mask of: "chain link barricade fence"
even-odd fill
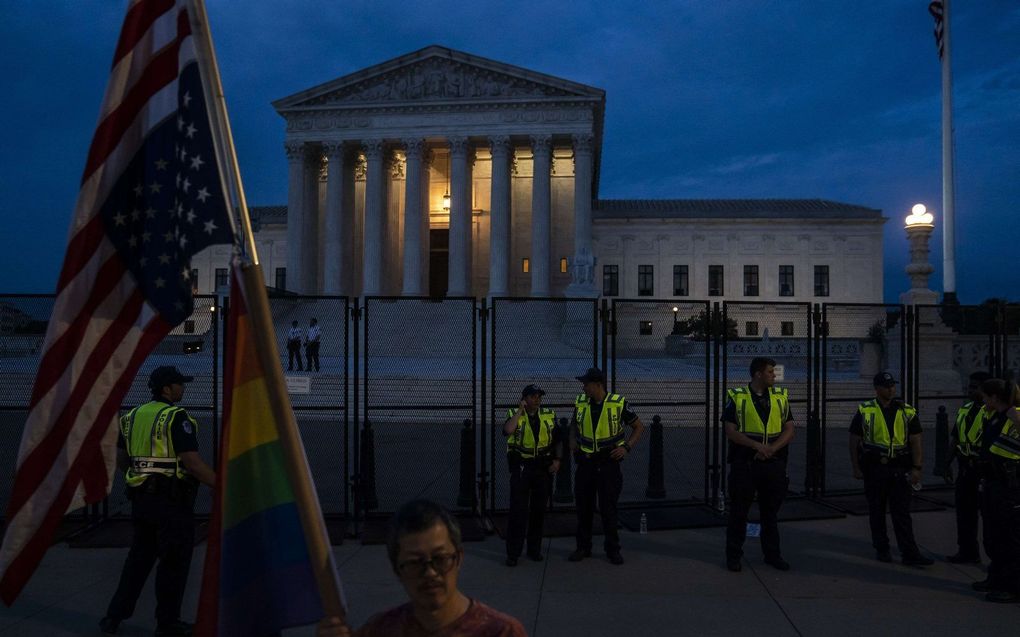
[[[522,389],[529,384],[537,384],[546,392],[542,406],[555,410],[558,422],[572,419],[574,402],[581,389],[576,377],[584,374],[589,367],[597,366],[599,333],[598,302],[593,299],[539,298],[494,298],[488,318],[492,340],[489,353],[490,385],[489,407],[492,423],[489,429],[487,454],[490,460],[489,511],[506,512],[509,508],[509,481],[505,439],[502,429],[508,409],[515,408],[520,402]],[[565,482],[559,477],[554,484],[555,502],[572,503],[572,491],[562,488]],[[572,473],[565,462],[561,471]]]
[[[350,473],[350,453],[349,448],[350,412],[348,408],[350,395],[351,342],[350,301],[349,297],[274,295],[269,300],[275,335],[292,405],[323,514],[328,517],[350,517],[351,507],[348,480]],[[288,335],[296,322],[301,331],[300,343],[289,347]],[[320,336],[317,346],[308,339],[312,319],[316,321]]]
[[[814,379],[813,352],[815,337],[812,307],[809,303],[787,302],[739,302],[727,301],[722,304],[722,320],[716,327],[717,337],[722,341],[720,370],[719,409],[720,416],[726,402],[726,392],[729,388],[745,386],[750,382],[750,363],[756,357],[774,358],[778,366],[776,385],[787,389],[796,429],[795,436],[790,444],[787,467],[790,493],[807,493],[808,463],[807,425],[813,406],[813,385]],[[720,429],[718,440],[722,450],[721,456],[725,458],[727,443],[724,430]],[[727,471],[723,469],[722,481],[725,485]]]
[[[892,373],[904,388],[907,381],[907,332],[904,306],[889,304],[853,304],[827,303],[822,305],[819,355],[821,363],[820,414],[821,482],[819,491],[824,494],[863,490],[863,483],[854,478],[848,450],[849,425],[860,404],[874,398],[873,380],[877,373],[885,371]]]
[[[645,438],[635,454],[628,455],[621,503],[648,502],[652,500],[707,502],[711,496],[707,476],[709,471],[711,418],[709,377],[711,348],[710,307],[709,302],[642,299],[613,299],[610,317],[610,391],[622,395],[647,428]]]
[[[429,498],[453,510],[476,507],[477,495],[474,484],[464,485],[461,474],[462,435],[476,435],[478,395],[478,306],[475,298],[447,298],[442,300],[402,297],[366,297],[361,313],[364,342],[362,401],[365,408],[355,438],[359,453],[355,479],[356,510],[367,512],[391,512],[410,499]],[[472,457],[469,462],[473,475],[477,465]]]

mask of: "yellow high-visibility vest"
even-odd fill
[[[545,408],[540,408],[538,413],[539,423],[539,437],[536,441],[527,413],[523,413],[517,420],[517,425],[515,431],[507,437],[507,453],[516,451],[522,458],[528,459],[551,454],[553,434],[555,427],[555,414],[553,410]],[[515,410],[511,409],[508,412],[508,418],[513,416]]]
[[[754,439],[766,441],[774,439],[781,434],[784,423],[783,419],[788,412],[788,391],[784,388],[773,387],[769,389],[770,409],[768,420],[763,423],[754,405],[753,398],[750,390],[746,387],[741,387],[728,390],[727,397],[734,402],[736,417],[737,430]]]
[[[623,429],[622,416],[625,400],[622,396],[615,394],[608,394],[603,403],[602,410],[597,423],[593,423],[591,417],[591,405],[590,400],[586,394],[580,394],[575,401],[575,417],[578,424],[577,440],[580,450],[585,453],[591,453],[624,445],[626,443]]]
[[[152,401],[136,407],[120,418],[120,430],[125,440],[130,463],[125,476],[127,485],[133,487],[142,484],[149,475],[162,475],[178,478],[184,478],[186,473],[180,463],[173,446],[170,425],[176,415],[184,409],[161,401]],[[185,413],[185,417],[197,428],[197,423]]]

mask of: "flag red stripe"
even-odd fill
[[[137,288],[126,301],[116,319],[101,337],[89,355],[60,413],[54,418],[52,426],[45,436],[23,460],[18,468],[8,507],[8,519],[12,519],[35,491],[38,484],[42,483],[62,449],[83,405],[95,390],[95,380],[108,364],[127,333],[135,327],[135,323],[143,307],[144,298]],[[123,395],[117,397],[117,407],[119,408]]]
[[[114,253],[100,268],[87,299],[75,319],[61,335],[47,348],[41,359],[29,406],[33,410],[64,373],[67,362],[73,358],[84,338],[95,311],[107,298],[124,276],[125,270],[123,261]]]
[[[88,449],[97,449],[105,431],[104,427],[119,409],[122,400],[139,368],[149,353],[173,327],[157,316],[146,328],[124,370],[101,407],[97,418],[89,430],[83,443],[82,449],[69,469],[56,498],[30,539],[11,562],[0,581],[0,598],[8,607],[13,603],[36,568],[49,546],[53,536],[62,519],[82,477],[83,465],[87,466],[94,457],[88,453]]]
[[[70,239],[57,288],[57,294],[61,293],[67,285],[71,283],[94,255],[105,235],[102,218],[97,213]]]
[[[178,56],[181,43],[190,33],[190,26],[186,12],[181,12],[178,17],[178,37],[173,43],[154,56],[146,67],[137,84],[130,88],[119,105],[110,112],[98,126],[91,145],[82,180],[82,184],[103,164],[122,139],[124,133],[133,123],[139,113],[157,92],[178,78]]]
[[[133,49],[149,30],[154,22],[174,7],[174,0],[143,0],[129,9],[120,34],[112,66],[114,67]]]

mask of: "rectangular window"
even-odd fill
[[[228,268],[215,268],[215,286],[217,290],[228,285]]]
[[[279,267],[275,269],[275,288],[279,290],[286,290],[286,267]]]
[[[653,265],[638,265],[638,296],[654,296],[654,284]]]
[[[759,332],[759,325],[757,321],[749,321],[745,323],[745,336],[758,336]]]
[[[674,265],[673,270],[673,296],[689,296],[689,265]]]
[[[744,265],[744,296],[759,296],[759,271],[757,265]]]
[[[639,321],[639,335],[652,335],[653,331],[653,321]]]
[[[568,269],[568,259],[564,257],[560,259],[560,273],[567,273]]]
[[[814,292],[815,296],[820,296],[825,297],[829,296],[829,266],[825,265],[814,265]]]
[[[193,334],[195,331],[195,321],[191,319],[186,319],[183,324],[183,330],[185,334]]]
[[[603,265],[603,296],[619,296],[619,265]]]
[[[794,265],[779,265],[779,296],[794,296]]]
[[[522,272],[525,273],[529,273],[530,271],[530,262],[529,258],[523,258],[522,261]]]
[[[781,336],[794,336],[794,323],[791,321],[782,321],[781,324]]]
[[[724,269],[722,265],[710,265],[708,273],[709,275],[709,296],[723,296],[724,292]]]

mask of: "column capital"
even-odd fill
[[[284,147],[286,155],[289,161],[303,161],[306,153],[306,145],[302,142],[285,142]]]
[[[530,136],[532,150],[535,155],[541,154],[548,155],[551,153],[551,135],[545,134],[540,135],[534,135]]]
[[[594,136],[589,133],[585,133],[581,134],[576,134],[572,135],[574,154],[585,153],[591,153],[593,149]]]
[[[470,143],[467,137],[451,137],[448,139],[451,156],[462,156],[466,157],[471,149]]]
[[[381,159],[384,157],[385,145],[383,141],[379,139],[375,139],[373,140],[364,140],[362,143],[366,159]]]
[[[402,140],[406,156],[409,159],[413,158],[418,159],[422,159],[426,149],[424,140],[420,138],[408,138]]]
[[[345,151],[344,143],[339,141],[328,141],[322,143],[322,149],[328,160],[329,161],[334,161],[339,158],[342,159]]]
[[[495,156],[497,155],[509,157],[512,149],[510,139],[508,135],[490,136],[489,138],[492,155]]]

